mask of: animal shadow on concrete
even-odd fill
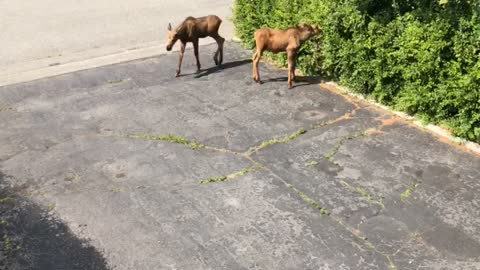
[[[298,76],[298,74],[295,78],[295,85],[292,86],[292,89],[298,87],[310,85],[319,84],[325,81],[327,79],[321,76]],[[288,77],[280,77],[276,78],[272,78],[262,81],[262,83],[275,82],[283,82],[288,81]]]
[[[226,69],[233,68],[247,64],[252,63],[252,60],[250,59],[245,59],[243,60],[239,60],[230,62],[223,64],[220,66],[216,66],[203,70],[199,73],[194,76],[194,78],[199,78],[210,75],[214,73],[216,73]]]
[[[23,190],[10,188],[5,181],[8,176],[0,173],[0,270],[34,269],[45,270],[69,269],[74,270],[104,270],[109,269],[103,255],[85,240],[81,240],[74,235],[66,224],[50,215],[47,210],[34,203],[22,196]]]

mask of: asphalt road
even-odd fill
[[[231,16],[231,0],[201,0],[191,1],[179,0],[175,1],[161,0],[126,0],[121,1],[107,0],[87,1],[65,0],[45,0],[43,1],[0,1],[0,85],[18,81],[26,81],[30,78],[40,78],[60,71],[44,72],[40,75],[31,73],[37,70],[48,69],[55,66],[80,62],[95,58],[154,48],[152,51],[142,53],[149,56],[162,53],[163,45],[166,39],[167,26],[170,21],[174,26],[188,16],[202,16],[210,14],[215,14],[225,19],[219,32],[228,39],[232,38],[233,26],[228,20]],[[135,55],[129,59],[134,59],[139,56]],[[79,65],[78,70],[83,67]]]
[[[0,88],[0,167],[3,196],[11,206],[2,211],[3,224],[17,224],[19,217],[34,215],[27,224],[43,224],[17,231],[8,226],[0,227],[5,236],[0,251],[12,269],[301,269],[480,269],[480,157],[448,144],[375,107],[337,94],[314,78],[302,78],[293,90],[286,90],[286,72],[261,65],[264,84],[258,85],[251,81],[251,54],[235,44],[227,43],[224,69],[213,68],[214,45],[200,47],[203,71],[196,75],[192,51],[186,52],[183,77],[174,78],[177,55],[166,55]],[[40,254],[34,248],[49,239],[58,244],[46,246]]]

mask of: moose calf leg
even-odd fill
[[[291,89],[292,89],[292,78],[293,80],[295,76],[294,73],[296,53],[295,50],[289,49],[287,49],[288,65],[288,88]]]
[[[255,66],[257,56],[257,52],[255,52],[252,59],[252,77],[254,81],[257,81]]]
[[[223,62],[223,51],[225,39],[222,37],[220,37],[220,42],[219,47],[220,53],[219,64],[220,66]]]
[[[199,39],[193,41],[194,50],[194,52],[196,59],[197,67],[197,71],[200,71],[201,69],[201,67],[199,59],[199,51],[198,44],[198,40]]]
[[[259,62],[261,58],[262,54],[262,51],[257,49],[257,50],[253,58],[253,80],[256,82],[261,83],[260,78],[260,76],[258,68]]]
[[[217,65],[218,67],[219,63],[219,59],[218,61],[219,54],[219,50],[218,48],[214,55],[213,59],[216,66]]]
[[[176,71],[176,77],[179,77],[180,76],[181,68],[182,63],[185,49],[186,45],[187,44],[182,42],[181,45],[181,47],[179,53],[179,60],[178,69]]]
[[[216,40],[218,46],[217,50],[214,56],[214,61],[217,66],[221,65],[223,61],[223,47],[225,39],[218,35],[218,32],[217,34],[212,37]]]

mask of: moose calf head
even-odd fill
[[[307,38],[310,38],[314,36],[318,35],[322,33],[322,29],[317,26],[309,24],[300,24],[298,27],[303,34],[306,35]]]
[[[172,30],[172,27],[170,23],[168,25],[168,32],[166,46],[167,51],[171,51],[173,46],[176,42],[178,39],[177,31],[176,30]]]

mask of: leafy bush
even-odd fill
[[[234,21],[238,35],[247,47],[254,48],[253,32],[260,27],[283,28],[292,27],[301,23],[312,23],[323,27],[323,35],[306,43],[299,52],[298,67],[306,74],[320,74],[339,81],[353,90],[370,96],[382,103],[418,116],[425,120],[449,127],[457,135],[480,143],[480,2],[476,0],[236,0],[234,8]],[[268,55],[279,63],[285,65],[287,57],[283,54]]]

